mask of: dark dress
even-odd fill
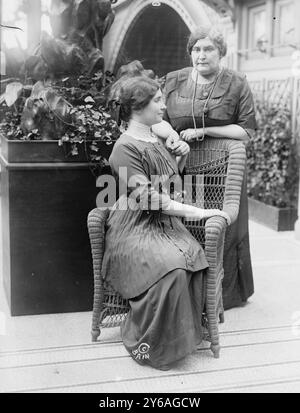
[[[205,279],[203,271],[208,265],[203,249],[184,226],[178,217],[165,215],[162,211],[168,207],[171,199],[167,190],[166,182],[171,177],[179,179],[177,163],[161,142],[154,143],[138,140],[124,133],[116,143],[109,160],[114,175],[119,183],[120,197],[110,212],[108,217],[102,271],[106,278],[123,297],[129,299],[131,309],[121,329],[123,342],[130,355],[140,364],[147,364],[160,369],[167,369],[173,363],[195,350],[203,336],[201,322],[204,303]],[[163,177],[160,191],[154,186],[151,176]],[[126,167],[126,174],[121,173],[120,167]]]
[[[243,182],[239,214],[237,220],[227,230],[225,239],[224,256],[223,300],[225,310],[240,305],[248,299],[254,292],[253,278],[250,254],[248,226],[248,213],[246,169]],[[208,110],[205,117],[205,126],[223,126],[231,124],[237,124],[244,128],[251,139],[251,134],[256,128],[256,124],[253,100],[249,86],[244,75],[228,69],[223,70],[217,81],[207,106]],[[165,114],[165,118],[177,132],[194,127],[192,115],[192,100],[195,93],[194,110],[196,124],[197,128],[202,128],[202,115],[204,104],[208,96],[213,84],[198,85],[195,92],[195,84],[191,77],[192,67],[167,74],[165,89],[167,110]],[[206,136],[205,139],[213,139],[213,137]]]

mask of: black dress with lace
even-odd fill
[[[248,220],[247,181],[245,172],[242,190],[239,214],[236,222],[229,227],[226,233],[224,252],[224,266],[223,295],[224,308],[226,309],[240,305],[248,299],[254,292],[254,287],[249,244]],[[224,68],[216,83],[208,103],[208,111],[205,117],[205,126],[223,126],[231,124],[237,124],[244,128],[251,139],[251,134],[256,128],[256,124],[253,100],[245,75]],[[191,77],[192,68],[191,67],[167,74],[165,90],[167,110],[165,114],[165,118],[177,132],[194,127],[192,112],[192,101],[195,94],[194,106],[195,121],[198,128],[202,127],[202,116],[204,105],[213,84],[198,85],[195,92],[195,84]],[[207,135],[204,139],[213,139]]]

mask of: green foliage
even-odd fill
[[[114,13],[112,9],[110,0],[63,0],[52,0],[50,12],[50,21],[54,35],[54,37],[48,35],[44,31],[42,34],[40,44],[36,52],[35,56],[27,60],[26,64],[26,68],[30,76],[36,79],[43,79],[50,74],[55,76],[56,78],[64,75],[85,73],[92,74],[103,70],[104,66],[104,59],[102,51],[102,46],[103,38],[110,28],[114,20]]]
[[[59,145],[63,145],[63,143],[68,142],[72,144],[72,150],[71,148],[72,155],[78,155],[78,144],[84,143],[86,148],[88,143],[90,161],[101,162],[102,160],[101,153],[99,152],[99,148],[97,144],[104,141],[108,144],[112,143],[121,135],[117,124],[103,108],[98,108],[95,106],[95,102],[91,96],[88,96],[85,100],[84,104],[73,107],[70,112],[73,120],[73,125],[69,125],[64,134],[59,141]]]
[[[9,72],[10,79],[4,79],[1,83],[1,88],[6,85],[5,91],[0,97],[0,129],[9,139],[28,140],[57,140],[59,145],[63,146],[68,155],[78,155],[79,145],[83,145],[87,159],[96,164],[105,162],[100,153],[103,141],[109,144],[116,140],[120,134],[119,127],[106,110],[107,92],[115,77],[108,72],[103,73],[104,61],[102,50],[102,40],[114,21],[114,13],[111,6],[116,0],[52,0],[50,11],[50,22],[53,30],[54,38],[43,32],[39,44],[33,56],[13,52],[12,66],[16,68]]]
[[[106,101],[107,91],[114,80],[112,73],[97,72],[92,76],[82,75],[78,78],[70,77],[48,83],[40,81],[32,85],[24,85],[20,82],[13,82],[8,84],[5,92],[0,100],[1,104],[0,111],[4,115],[0,125],[0,129],[9,139],[28,140],[44,140],[53,139],[58,140],[58,144],[68,149],[67,155],[77,155],[79,151],[79,145],[84,145],[85,152],[89,161],[93,163],[104,163],[100,149],[103,140],[109,145],[119,137],[120,132],[117,124],[106,110]]]
[[[271,102],[256,100],[256,112],[258,129],[254,137],[250,142],[248,146],[248,195],[267,204],[279,207],[292,207],[297,208],[299,173],[299,157],[297,153],[297,147],[293,137],[291,117],[291,110],[287,105],[280,103],[276,104]]]

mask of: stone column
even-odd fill
[[[1,33],[2,35],[2,30],[0,27],[0,79],[1,81],[1,76],[5,75],[5,66],[6,68],[5,61],[5,56],[1,49],[2,49],[2,38]],[[2,0],[0,0],[0,25],[2,22]],[[2,92],[0,89],[0,93]]]
[[[29,3],[29,9],[27,14],[28,46],[29,50],[31,50],[35,49],[38,44],[40,40],[41,28],[41,1],[39,0],[31,0]]]
[[[299,113],[300,109],[299,90],[300,92],[300,50],[296,50],[292,55],[292,59],[294,62],[292,66],[292,75],[294,76],[293,93],[293,103],[292,107],[293,113],[293,132],[296,137],[298,141],[298,149],[300,146],[300,124],[297,120],[297,114]],[[296,240],[300,240],[300,180],[299,178],[298,196],[298,218],[295,224],[294,231]],[[299,176],[300,178],[300,170],[299,172]]]

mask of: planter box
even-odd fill
[[[273,206],[268,205],[260,201],[256,200],[252,198],[248,198],[249,212],[249,217],[255,221],[263,224],[277,231],[287,231],[294,230],[294,226],[297,219],[297,210],[290,208],[280,208]]]
[[[8,141],[4,137],[1,144],[4,149],[0,157],[1,170],[2,233],[3,241],[3,274],[4,286],[12,316],[24,315],[67,312],[88,311],[92,310],[93,288],[93,276],[90,246],[86,222],[89,211],[94,208],[99,190],[96,186],[96,178],[91,172],[87,162],[64,162],[63,154],[56,142],[24,142]],[[114,145],[108,145],[111,152]]]
[[[27,141],[10,140],[3,136],[1,136],[1,152],[3,157],[10,163],[18,163],[31,162],[35,163],[44,162],[70,162],[74,163],[79,162],[88,162],[89,160],[85,150],[85,145],[83,144],[78,145],[79,154],[75,156],[70,155],[71,147],[70,143],[64,143],[62,147],[58,145],[58,140]],[[101,142],[99,145],[101,155],[108,159],[112,149],[113,145],[112,143]]]

